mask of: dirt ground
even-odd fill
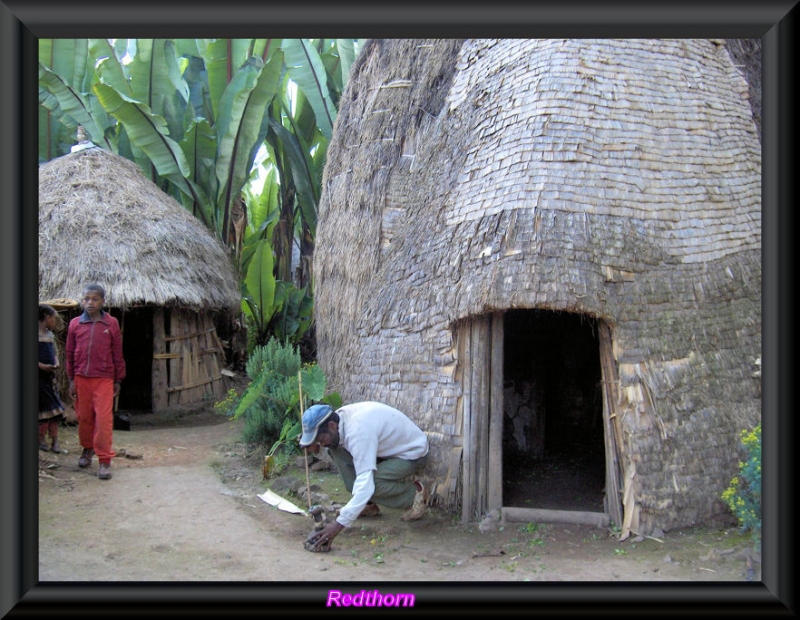
[[[211,409],[191,414],[133,415],[130,431],[115,430],[114,445],[119,454],[112,463],[113,479],[104,481],[97,479],[97,459],[88,470],[77,467],[80,450],[75,426],[61,427],[60,437],[67,454],[39,453],[39,578],[41,582],[324,582],[343,586],[355,582],[731,582],[760,581],[760,564],[749,537],[732,528],[672,531],[659,538],[617,540],[609,530],[592,526],[502,522],[493,530],[460,524],[459,517],[432,506],[420,521],[403,523],[400,510],[383,509],[380,516],[362,519],[338,536],[330,553],[309,553],[302,545],[314,525],[310,517],[283,511],[258,497],[270,488],[299,507],[307,508],[307,501],[288,492],[283,484],[288,479],[305,489],[305,467],[294,463],[277,478],[263,479],[263,452],[250,454],[241,440],[241,421],[231,421]],[[337,473],[313,470],[308,478],[335,502],[348,499]]]

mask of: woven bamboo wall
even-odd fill
[[[224,353],[222,344],[217,336],[212,317],[208,314],[179,309],[168,310],[160,308],[155,311],[154,326],[153,378],[153,412],[161,411],[174,407],[215,401],[226,396],[227,382],[221,371],[224,366]]]

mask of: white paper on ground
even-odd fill
[[[276,494],[271,490],[267,490],[262,494],[257,496],[267,503],[276,507],[281,510],[292,513],[308,516],[308,513],[294,504]]]

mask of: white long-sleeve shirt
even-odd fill
[[[336,412],[340,419],[338,427],[339,437],[339,445],[348,451],[353,458],[356,476],[350,501],[341,508],[337,521],[347,528],[353,524],[374,493],[374,472],[377,466],[377,459],[400,458],[406,460],[415,460],[427,454],[429,449],[426,434],[403,413],[389,405],[372,401],[365,401],[344,406]]]

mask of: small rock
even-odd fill
[[[295,461],[295,465],[300,468],[304,468],[308,465],[311,466],[314,461],[313,455],[308,455],[306,456],[300,456],[296,457]]]
[[[314,505],[325,505],[331,502],[330,496],[324,493],[312,492],[309,504]],[[307,502],[308,493],[303,491],[302,498]]]
[[[290,476],[281,476],[274,479],[271,485],[272,486],[272,490],[279,494],[282,494],[286,492],[290,492],[295,494],[299,494],[304,486],[298,479]]]
[[[496,531],[500,521],[500,514],[498,510],[493,510],[488,513],[480,523],[478,528],[481,533],[487,533],[492,531]]]

